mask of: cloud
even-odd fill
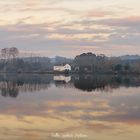
[[[107,55],[118,55],[124,53],[123,49],[126,48],[126,53],[133,54],[137,51],[131,49],[134,48],[139,51],[139,47],[140,41],[139,42],[140,32],[140,18],[138,15],[132,16],[124,15],[120,15],[121,8],[117,7],[119,12],[120,13],[116,13],[116,10],[112,10],[112,8],[100,8],[95,7],[91,8],[92,2],[88,1],[86,8],[82,7],[78,9],[77,6],[80,0],[69,2],[67,0],[61,1],[39,1],[37,0],[33,1],[25,1],[13,3],[1,4],[1,12],[5,12],[6,15],[1,17],[0,36],[1,47],[7,47],[12,45],[17,47],[23,51],[31,51],[50,52],[52,54],[56,55],[56,53],[69,55],[73,54],[73,56],[85,51],[91,51],[97,53],[104,53]],[[82,5],[84,5],[86,1],[82,0]],[[8,18],[5,20],[5,16]],[[9,18],[7,15],[10,15]],[[75,3],[75,5],[72,4]]]
[[[70,54],[76,55],[76,53],[81,52],[88,50],[89,51],[93,51],[97,53],[113,54],[117,54],[122,53],[122,49],[125,47],[127,51],[126,53],[137,53],[134,51],[132,51],[132,48],[139,49],[139,37],[140,35],[138,31],[134,31],[133,28],[116,27],[110,28],[112,29],[108,28],[106,24],[99,27],[98,29],[96,26],[92,26],[92,21],[88,22],[83,21],[77,22],[73,24],[71,23],[67,26],[60,21],[56,22],[51,22],[39,24],[33,24],[19,23],[11,25],[6,25],[0,26],[0,37],[1,47],[15,46],[22,50],[26,50],[30,51],[32,50],[37,51],[41,50],[51,52],[52,55],[56,50],[61,54],[65,54],[69,49]],[[82,27],[81,29],[77,28],[76,27],[78,23]],[[25,17],[23,20],[29,19],[31,17]],[[73,49],[75,49],[75,53],[74,54]],[[87,25],[89,24],[90,26]]]
[[[114,12],[110,11],[106,11],[99,9],[95,9],[97,10],[93,10],[87,11],[87,14],[85,16],[89,18],[95,18],[93,17],[99,18],[103,18],[107,16],[113,16],[114,14]]]
[[[138,27],[140,26],[140,16],[131,16],[129,17],[119,18],[115,18],[104,20],[102,20],[102,23],[110,26],[125,27],[135,27],[133,26]]]

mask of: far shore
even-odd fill
[[[117,72],[119,73],[115,72],[117,73],[113,72],[99,73],[98,72],[94,73],[90,72],[84,73],[86,72],[76,72],[72,71],[68,72],[62,72],[48,71],[41,72],[37,71],[32,71],[28,72],[0,72],[0,74],[57,74],[61,75],[59,74],[66,75],[71,75],[75,74],[82,75],[123,75],[121,76],[125,75],[129,76],[127,75],[140,75],[140,73],[136,72],[126,72],[128,73],[124,72]]]

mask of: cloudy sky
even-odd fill
[[[19,48],[23,52],[29,52],[38,53],[42,55],[51,56],[60,55],[64,56],[73,57],[78,54],[83,52],[87,52],[91,51],[98,54],[105,54],[109,56],[116,56],[126,54],[140,54],[140,7],[139,9],[140,1],[138,0],[3,0],[5,1],[0,0],[0,48],[13,46]]]

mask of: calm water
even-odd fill
[[[0,140],[53,140],[58,139],[71,140],[75,139],[86,140],[140,140],[140,76],[118,76],[92,75],[74,75],[70,76],[56,75],[0,75]]]

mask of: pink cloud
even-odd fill
[[[95,10],[91,10],[93,11],[89,11],[86,15],[86,16],[91,17],[104,17],[110,15],[112,15],[112,12],[107,11]]]

